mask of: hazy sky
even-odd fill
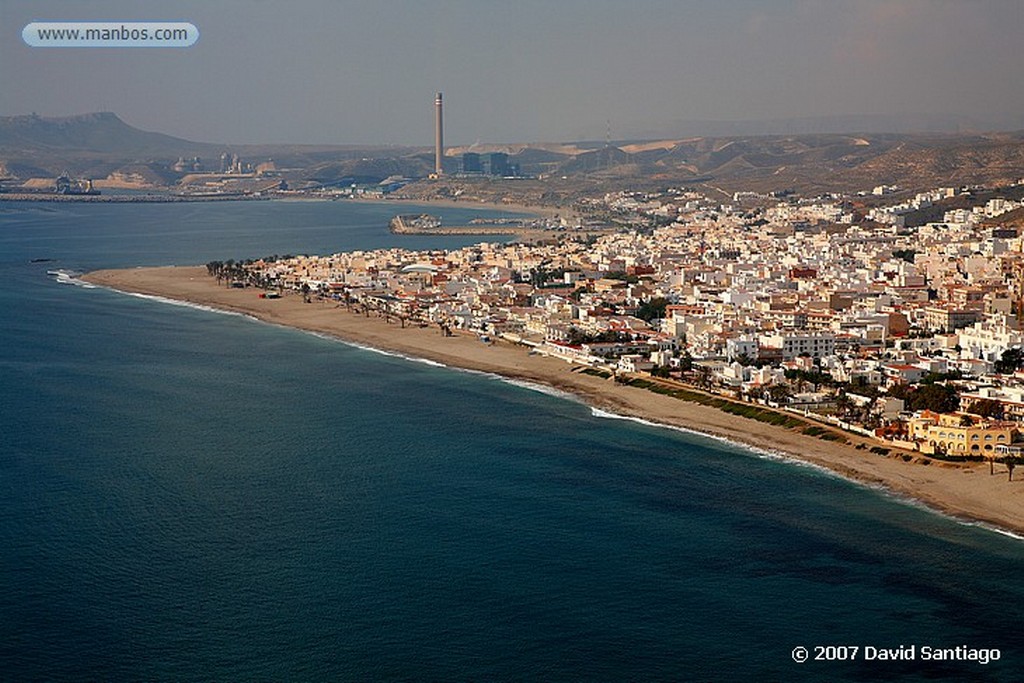
[[[133,126],[202,141],[230,143],[295,142],[351,144],[431,144],[434,91],[444,91],[447,143],[604,139],[607,120],[616,138],[654,129],[670,134],[673,121],[773,119],[810,116],[936,112],[998,122],[1018,120],[1024,110],[1024,54],[1020,42],[1024,5],[1021,0],[631,0],[199,0],[44,1],[0,0],[0,116],[36,112],[48,116],[112,110]],[[22,28],[31,20],[176,20],[194,23],[202,34],[195,47],[179,49],[30,48],[21,39]]]

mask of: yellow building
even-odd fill
[[[921,452],[928,454],[936,454],[974,456],[992,456],[995,452],[996,446],[1006,446],[1012,443],[1016,426],[1012,423],[990,421],[980,417],[963,413],[942,414],[924,410],[920,415],[911,418],[908,424],[908,432],[910,440],[917,442]]]

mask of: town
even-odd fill
[[[397,249],[209,263],[208,271],[230,287],[259,286],[275,297],[285,292],[407,325],[434,326],[441,334],[470,333],[487,342],[498,338],[574,364],[582,371],[619,381],[641,377],[793,413],[930,458],[1002,461],[1011,476],[1022,446],[1015,444],[1024,414],[1024,262],[1019,224],[1022,183],[1000,188],[944,187],[910,196],[894,187],[878,186],[852,196],[829,195],[799,200],[796,196],[736,193],[725,202],[685,187],[656,192],[618,192],[578,202],[573,208],[577,224],[552,227],[550,237],[527,243],[482,243],[456,250],[412,251]],[[616,221],[618,232],[596,235],[584,231],[588,216]]]

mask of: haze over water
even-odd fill
[[[454,247],[472,239],[391,236],[386,227],[394,207],[338,203],[258,202],[162,205],[0,204],[0,533],[0,673],[13,680],[1017,680],[1023,667],[1024,542],[965,525],[805,466],[775,460],[711,439],[596,416],[586,405],[485,376],[397,358],[245,318],[57,282],[48,270],[202,263],[210,260],[397,246]],[[994,664],[792,662],[796,645],[1000,647],[1003,659]],[[470,214],[444,210],[452,223]]]

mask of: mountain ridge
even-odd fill
[[[457,153],[474,149],[506,152],[530,176],[580,178],[599,187],[673,183],[682,185],[713,180],[716,187],[732,191],[741,189],[765,192],[791,188],[807,192],[862,190],[878,185],[899,185],[909,189],[934,186],[1014,181],[1024,177],[1024,133],[830,133],[755,136],[699,137],[611,142],[489,144],[450,148],[445,167],[451,177],[458,169]],[[278,168],[290,168],[289,181],[329,184],[349,177],[373,183],[394,174],[423,179],[432,171],[432,150],[428,147],[312,145],[226,145],[194,141],[135,128],[110,111],[62,117],[21,116],[0,117],[0,174],[19,179],[54,177],[66,169],[79,177],[104,178],[131,168],[134,174],[146,168],[153,184],[172,186],[188,173],[173,169],[178,159],[200,157],[207,172],[218,164],[222,152],[234,153],[255,164],[273,160]]]

